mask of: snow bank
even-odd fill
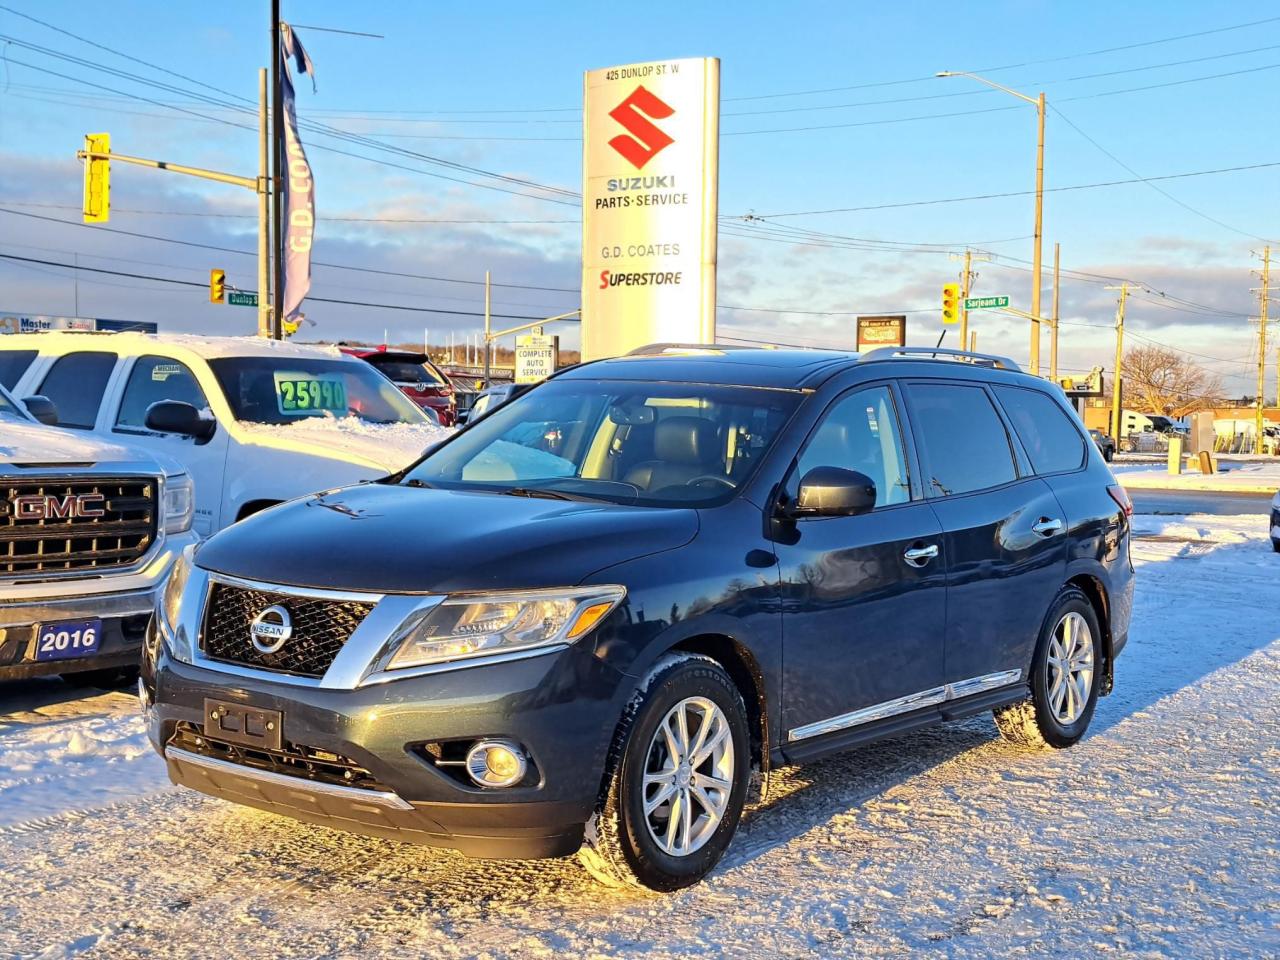
[[[1234,461],[1218,459],[1219,472],[1212,474],[1191,473],[1169,474],[1166,466],[1147,463],[1112,464],[1112,471],[1126,488],[1144,489],[1198,490],[1243,493],[1273,493],[1280,488],[1280,460],[1273,458],[1264,460]]]

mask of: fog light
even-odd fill
[[[469,776],[477,785],[498,788],[509,787],[521,781],[527,772],[527,759],[522,748],[516,744],[505,740],[484,740],[478,742],[468,751],[465,763]]]

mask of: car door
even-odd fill
[[[1029,464],[1019,454],[987,386],[977,382],[921,381],[907,384],[908,407],[921,462],[923,487],[943,527],[943,549],[947,557],[948,608],[945,636],[945,682],[955,685],[952,697],[1002,686],[1025,677],[1044,617],[1065,579],[1067,538],[1064,514],[1049,484],[1032,473]]]
[[[783,600],[783,735],[792,753],[804,750],[814,738],[831,735],[842,739],[864,724],[925,706],[942,681],[946,596],[941,524],[912,477],[899,400],[893,386],[883,383],[853,389],[834,400],[810,435],[788,474],[786,489],[794,497],[801,477],[816,466],[836,466],[863,472],[877,484],[877,507],[862,516],[796,519],[776,545]]]
[[[193,526],[201,536],[209,536],[218,529],[228,440],[227,432],[220,427],[208,442],[200,443],[190,437],[152,431],[145,425],[146,411],[155,401],[170,400],[188,403],[202,411],[209,407],[203,390],[189,367],[176,359],[155,355],[143,355],[133,361],[127,373],[122,391],[114,391],[109,401],[112,429],[124,442],[152,453],[165,455],[182,464],[193,480],[195,500]]]

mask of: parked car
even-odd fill
[[[1280,553],[1280,492],[1278,490],[1271,503],[1270,524],[1270,535],[1274,552]]]
[[[419,408],[367,364],[333,349],[265,339],[119,333],[46,332],[0,336],[0,377],[19,394],[46,394],[57,407],[60,426],[124,442],[149,453],[171,457],[184,466],[195,482],[195,529],[204,536],[263,508],[306,493],[386,475],[414,461],[440,435]]]
[[[62,674],[89,683],[109,683],[137,666],[146,624],[176,555],[196,541],[192,526],[192,486],[190,478],[172,461],[161,462],[138,451],[41,424],[28,411],[28,406],[50,417],[56,414],[48,400],[36,396],[21,404],[0,387],[0,680]]]
[[[1110,463],[1113,459],[1115,454],[1115,442],[1108,434],[1101,430],[1091,428],[1088,432],[1102,454],[1105,461]]]
[[[175,783],[303,820],[490,857],[552,857],[577,851],[601,879],[669,891],[698,881],[725,853],[742,813],[752,770],[805,761],[871,740],[990,710],[1005,738],[1022,746],[1068,748],[1083,736],[1127,638],[1132,600],[1129,502],[1059,390],[1002,359],[937,350],[842,352],[700,348],[698,355],[646,354],[568,368],[445,440],[419,463],[381,481],[302,498],[225,530],[185,557],[157,610],[144,668],[142,693],[149,735]]]
[[[343,353],[365,360],[389,378],[406,396],[425,410],[431,411],[436,422],[447,427],[456,424],[457,402],[455,391],[451,382],[426,354],[388,350],[385,345],[374,348],[340,346]]]

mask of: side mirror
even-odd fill
[[[216,421],[202,416],[193,405],[184,402],[167,400],[154,402],[146,409],[145,424],[149,430],[192,437],[198,445],[205,443],[212,438],[216,430]]]
[[[469,418],[469,410],[458,409],[455,415],[455,425],[460,427],[466,424]]]
[[[875,507],[877,494],[875,483],[863,473],[842,468],[825,466],[813,468],[801,478],[799,490],[794,503],[789,506],[788,513],[792,518],[853,516],[869,512]]]
[[[35,395],[24,398],[22,402],[31,416],[40,423],[47,425],[56,426],[59,421],[58,411],[53,401],[43,395]]]

